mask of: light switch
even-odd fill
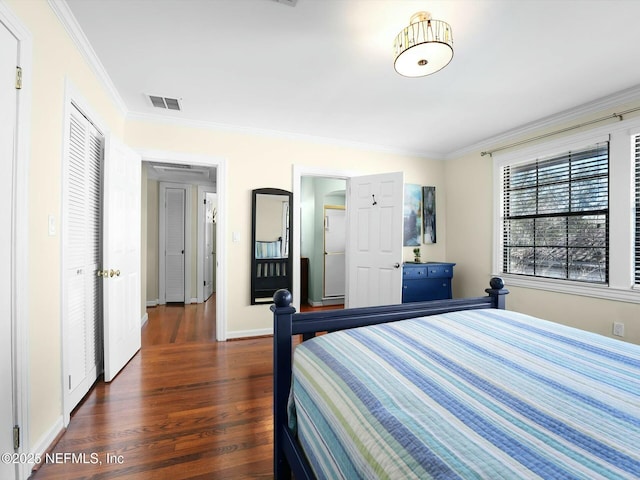
[[[240,241],[240,237],[239,232],[232,232],[232,240],[234,243],[238,243]]]
[[[55,236],[56,234],[56,228],[55,217],[52,215],[48,215],[48,235],[51,236]]]

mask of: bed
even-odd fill
[[[330,478],[389,478],[394,479],[511,478],[640,478],[640,346],[504,310],[506,290],[501,279],[492,279],[485,297],[298,314],[290,304],[290,293],[280,290],[274,297],[274,471],[277,479]],[[303,337],[292,358],[296,334]]]

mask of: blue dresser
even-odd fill
[[[404,303],[443,299],[448,299],[452,298],[452,288],[451,284],[453,275],[453,268],[456,263],[442,263],[438,262],[416,263],[408,262],[403,264],[402,302]]]

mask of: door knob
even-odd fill
[[[112,268],[109,272],[109,276],[112,277],[115,275],[116,276],[120,276],[120,271],[118,270],[113,270]]]
[[[97,270],[97,273],[96,273],[98,277],[102,277],[106,278],[107,277],[109,273],[108,270]]]
[[[395,267],[396,269],[400,267],[400,264],[399,263],[395,263],[394,265],[394,269]]]

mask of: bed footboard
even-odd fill
[[[292,381],[292,367],[293,335],[301,334],[304,339],[312,337],[318,332],[334,331],[444,313],[454,311],[488,308],[505,309],[505,297],[509,292],[504,287],[503,279],[495,277],[490,280],[490,288],[485,289],[487,296],[474,298],[433,301],[371,307],[303,313],[296,313],[295,308],[291,306],[292,296],[288,290],[278,290],[273,297],[274,303],[271,307],[274,317],[274,478],[290,480],[292,472],[297,480],[314,478],[313,472],[288,425],[287,412],[287,404]]]

